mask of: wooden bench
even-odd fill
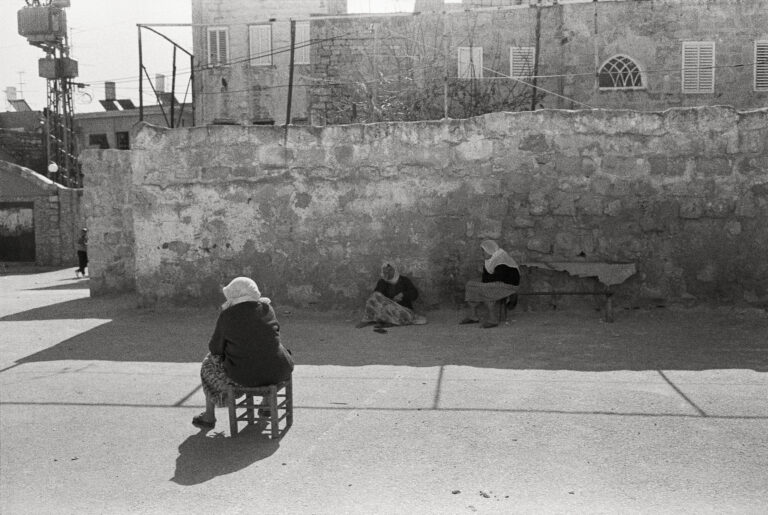
[[[605,296],[604,315],[606,322],[614,322],[614,317],[612,297],[614,293],[611,287],[622,283],[637,272],[635,263],[627,262],[597,262],[575,261],[549,261],[545,262],[527,262],[522,264],[523,267],[540,269],[557,272],[564,272],[572,276],[581,277],[594,277],[603,286],[603,290],[593,291],[518,291],[519,296],[528,295],[532,296],[541,295],[555,296],[568,295],[582,295]]]

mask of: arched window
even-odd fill
[[[645,87],[643,83],[642,73],[639,67],[631,58],[622,55],[618,55],[609,59],[602,67],[599,72],[598,83],[600,89],[641,89]]]

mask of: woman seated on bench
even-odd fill
[[[482,325],[483,329],[499,326],[499,309],[508,302],[513,308],[517,299],[517,286],[520,282],[520,275],[519,268],[514,259],[493,240],[485,240],[480,244],[487,257],[484,263],[481,281],[472,280],[467,282],[465,290],[465,301],[469,304],[471,311],[470,316],[462,320],[460,324],[479,323],[477,310],[479,303],[484,303],[488,310],[488,318]]]
[[[248,277],[237,277],[222,289],[226,299],[209,343],[209,352],[201,365],[201,380],[206,399],[205,411],[192,419],[193,425],[202,429],[212,429],[215,425],[215,407],[225,407],[227,402],[227,392],[229,385],[253,387],[269,385],[290,379],[294,364],[289,351],[281,345],[278,320],[268,298],[262,297],[256,283]]]

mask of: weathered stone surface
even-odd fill
[[[280,303],[356,307],[364,301],[383,257],[393,256],[422,289],[422,302],[430,307],[455,298],[457,285],[476,275],[482,238],[495,238],[520,261],[540,259],[635,262],[643,273],[617,288],[627,298],[645,293],[683,299],[743,301],[768,298],[768,271],[764,263],[768,250],[768,147],[744,143],[739,126],[744,119],[751,135],[768,129],[768,109],[742,114],[729,108],[673,109],[662,113],[606,112],[497,113],[476,119],[397,124],[391,123],[295,129],[285,149],[282,128],[214,127],[170,130],[147,126],[139,128],[133,151],[86,151],[88,225],[93,227],[93,294],[134,287],[145,301],[220,302],[219,284],[236,275],[252,275],[264,292]],[[179,163],[190,163],[189,173],[179,173]]]

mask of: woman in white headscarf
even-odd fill
[[[202,429],[212,429],[215,425],[215,407],[225,407],[227,392],[229,385],[254,387],[271,384],[290,379],[294,364],[290,353],[280,342],[279,324],[269,299],[262,296],[255,282],[248,277],[237,277],[222,289],[226,299],[218,318],[214,332],[209,342],[209,353],[203,361],[201,369],[201,380],[206,399],[206,408],[204,412],[193,418],[192,424]]]
[[[480,245],[487,257],[484,263],[481,281],[472,280],[466,284],[465,293],[465,300],[471,308],[471,314],[459,323],[463,324],[478,323],[480,320],[477,313],[477,308],[480,303],[484,303],[488,310],[488,318],[481,326],[485,328],[498,327],[499,319],[499,310],[508,303],[512,304],[516,302],[517,296],[517,287],[520,281],[519,267],[514,259],[493,240],[484,240]]]
[[[376,324],[376,331],[385,332],[382,327],[391,326],[414,325],[426,324],[426,318],[416,314],[413,310],[413,303],[418,297],[418,291],[409,278],[399,274],[393,261],[387,260],[381,265],[380,277],[372,294],[366,302],[364,317],[356,327],[364,327],[370,324]]]

